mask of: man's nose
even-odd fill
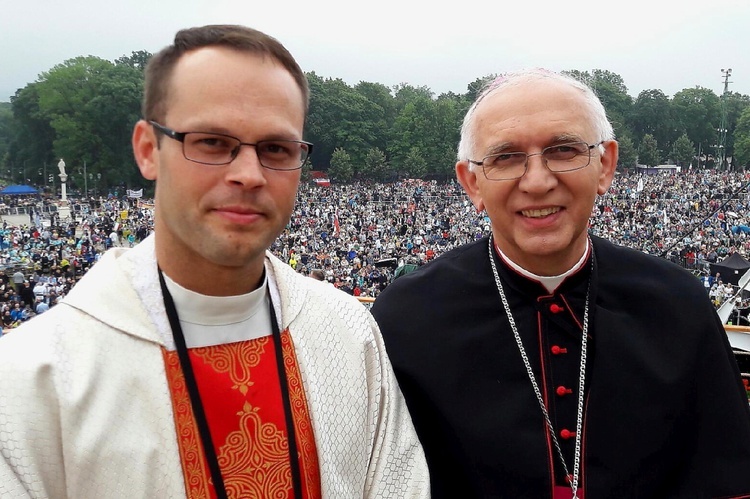
[[[523,190],[534,191],[545,191],[554,186],[557,180],[556,175],[548,169],[542,153],[528,154],[526,162],[526,171],[519,183],[519,187]]]
[[[229,165],[228,174],[228,180],[246,185],[255,185],[265,183],[265,172],[254,144],[241,144],[237,155]]]

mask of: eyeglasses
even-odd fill
[[[482,166],[485,177],[489,180],[513,180],[523,177],[527,170],[529,158],[533,156],[541,156],[542,162],[549,171],[556,173],[569,172],[584,168],[590,164],[591,156],[591,150],[603,143],[603,141],[592,145],[585,142],[578,142],[555,145],[543,149],[541,153],[528,154],[524,152],[504,152],[485,156],[481,161],[467,160],[472,164]]]
[[[148,121],[152,126],[167,137],[182,143],[182,153],[187,160],[206,165],[225,165],[230,163],[237,157],[242,146],[254,146],[260,165],[265,168],[273,170],[286,171],[296,170],[302,167],[312,152],[313,144],[305,141],[287,140],[265,140],[254,143],[243,143],[238,138],[228,135],[215,133],[193,132],[177,132],[154,121]]]

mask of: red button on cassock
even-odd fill
[[[567,429],[564,429],[560,431],[560,436],[564,439],[566,440],[575,437],[576,433],[571,431]]]
[[[567,387],[561,385],[556,388],[556,392],[558,396],[563,396],[567,394],[572,394],[572,389],[566,388]]]
[[[554,314],[556,314],[563,311],[565,309],[557,304],[554,303],[550,305],[549,310]]]
[[[557,345],[552,345],[551,349],[552,354],[555,355],[566,354],[568,350]]]

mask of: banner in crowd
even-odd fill
[[[132,190],[128,189],[127,192],[127,196],[130,198],[135,198],[137,199],[142,197],[143,195],[143,189],[137,190]]]
[[[317,186],[328,187],[331,185],[328,177],[326,172],[313,170],[310,173],[313,181]]]

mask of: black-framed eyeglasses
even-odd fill
[[[545,148],[539,153],[528,154],[524,152],[503,152],[485,156],[481,161],[467,160],[472,164],[482,167],[485,177],[489,180],[513,180],[523,177],[527,170],[529,157],[536,156],[541,156],[542,162],[548,170],[554,173],[570,172],[584,168],[590,164],[592,150],[604,142],[602,141],[592,145],[585,142],[577,142],[554,145]]]
[[[178,132],[151,120],[148,122],[157,130],[168,137],[182,143],[182,151],[185,158],[190,161],[207,165],[225,165],[230,163],[237,157],[242,146],[254,146],[261,167],[273,170],[286,171],[296,170],[302,167],[312,152],[313,144],[309,142],[283,139],[259,141],[255,143],[245,143],[233,136],[218,133],[196,132]]]

